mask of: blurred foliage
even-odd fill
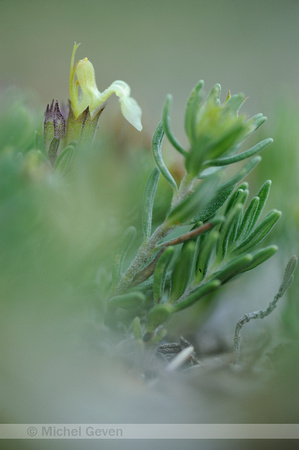
[[[73,119],[71,105],[69,114],[61,111],[57,102],[47,106],[44,122],[44,140],[36,131],[34,140],[22,152],[13,147],[9,151],[12,162],[17,161],[19,165],[14,168],[16,178],[19,172],[27,181],[28,187],[21,189],[23,207],[30,198],[30,206],[26,207],[26,217],[21,216],[15,222],[23,231],[18,247],[26,239],[23,247],[26,269],[31,258],[39,273],[35,288],[46,292],[45,298],[52,289],[53,279],[58,296],[67,297],[76,304],[81,304],[76,294],[82,291],[94,309],[94,316],[105,332],[110,330],[122,330],[127,338],[133,333],[137,341],[156,344],[166,336],[168,318],[215,291],[232,279],[264,262],[278,250],[276,246],[255,248],[271,230],[281,214],[274,209],[259,222],[272,182],[266,182],[247,206],[248,183],[237,184],[260,162],[259,152],[273,140],[265,139],[247,150],[243,150],[243,142],[267,120],[261,113],[249,118],[238,113],[245,99],[244,94],[228,95],[224,103],[220,101],[221,88],[219,84],[214,86],[205,100],[201,80],[190,93],[185,112],[185,128],[190,147],[185,149],[173,134],[170,121],[171,96],[167,97],[160,122],[153,137],[152,150],[156,166],[153,170],[148,151],[128,151],[121,159],[113,147],[108,134],[91,146],[94,130],[90,132],[90,139],[82,143],[81,136],[86,124],[83,119],[74,141],[60,148],[60,142]],[[161,146],[165,134],[174,148],[183,156],[185,169],[181,168],[182,176],[172,175],[164,161]],[[238,171],[226,171],[227,167],[248,159]],[[15,125],[21,112],[13,102],[10,109],[16,109]],[[25,136],[26,126],[20,121],[20,136]],[[25,276],[29,279],[37,274],[32,270]],[[167,194],[166,181],[171,189],[172,194]]]
[[[40,111],[32,105],[30,96],[16,91],[2,92],[0,123],[0,340],[4,343],[0,365],[3,386],[2,401],[7,407],[6,420],[34,421],[38,410],[40,420],[48,421],[53,407],[56,415],[67,400],[66,413],[69,421],[74,393],[82,390],[82,382],[94,377],[91,392],[99,395],[95,401],[101,408],[104,420],[113,421],[120,406],[119,393],[128,385],[129,399],[134,398],[131,371],[136,371],[147,377],[155,376],[168,360],[157,358],[157,349],[167,349],[167,322],[170,315],[183,316],[184,332],[189,333],[191,320],[199,324],[222,285],[260,264],[276,252],[276,246],[270,245],[260,248],[259,243],[268,233],[280,215],[276,210],[262,216],[262,210],[267,200],[271,183],[265,180],[270,174],[262,172],[252,192],[256,195],[249,201],[248,183],[241,180],[261,161],[256,154],[271,140],[267,138],[245,151],[242,132],[240,136],[242,145],[224,146],[222,155],[217,155],[213,165],[209,144],[195,176],[187,174],[183,164],[165,161],[162,152],[162,141],[165,134],[184,159],[198,148],[196,138],[186,150],[173,136],[170,118],[170,96],[166,102],[153,141],[152,155],[147,137],[136,140],[130,129],[116,120],[108,131],[102,131],[94,143],[74,152],[70,169],[64,176],[52,167],[41,138],[42,125]],[[276,242],[281,242],[282,259],[290,253],[285,241],[292,242],[296,233],[296,196],[293,192],[293,204],[281,205],[290,208],[293,226],[285,219],[284,231],[275,235]],[[284,319],[288,329],[296,329],[297,317],[293,315],[294,305],[288,302]],[[270,203],[281,204],[279,192],[284,183],[281,179],[277,188],[274,182]],[[150,242],[148,250],[129,277],[131,264]],[[206,105],[204,100],[194,104],[195,116],[203,117],[198,111]],[[120,375],[111,365],[124,363],[130,370],[129,375],[122,367]],[[55,386],[63,386],[61,398],[52,393],[53,379]],[[187,309],[189,317],[180,312],[194,303],[200,307]],[[273,168],[277,151],[266,154],[272,160]],[[217,115],[226,110],[216,103]],[[122,406],[126,418],[129,402]],[[85,399],[83,404],[89,411],[90,401]],[[235,162],[237,167],[230,170],[225,169]],[[183,348],[181,344],[176,344],[175,350]],[[257,116],[254,129],[262,116]],[[209,132],[206,142],[214,137]],[[85,409],[77,417],[85,417]],[[285,148],[284,139],[280,145]]]
[[[285,264],[288,257],[291,253],[299,255],[299,203],[298,199],[299,181],[298,175],[299,165],[299,133],[298,129],[299,113],[298,106],[292,100],[282,99],[277,103],[268,127],[269,131],[274,139],[273,147],[271,152],[265,152],[262,163],[257,169],[255,175],[255,180],[258,182],[270,173],[273,180],[273,187],[269,201],[271,205],[277,205],[283,212],[282,218],[278,226],[274,232],[276,240],[280,245],[281,250],[280,254],[281,266]],[[298,338],[299,305],[297,293],[299,289],[298,279],[295,275],[294,283],[290,288],[288,297],[285,303],[283,318],[284,328],[287,335]]]

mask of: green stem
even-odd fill
[[[178,192],[174,195],[172,200],[171,209],[172,209],[180,203],[190,192],[192,190],[195,179],[188,173],[187,172],[181,181]]]
[[[167,217],[164,222],[157,228],[149,239],[141,244],[136,256],[123,276],[115,288],[113,295],[119,294],[124,292],[133,285],[133,281],[137,274],[145,264],[149,261],[156,249],[158,242],[172,231],[174,227],[168,224]],[[177,194],[173,198],[171,208],[171,210],[189,194],[194,182],[194,178],[191,178],[189,174],[186,174],[182,180]]]
[[[136,256],[123,276],[117,285],[113,294],[113,295],[121,293],[126,291],[132,284],[134,278],[139,271],[149,260],[153,254],[155,248],[158,242],[170,232],[172,228],[170,227],[166,227],[166,222],[164,222],[154,232],[151,237],[148,241],[144,241],[140,247]]]

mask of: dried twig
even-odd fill
[[[278,301],[284,294],[291,284],[294,278],[293,274],[295,270],[297,263],[298,259],[296,256],[292,256],[287,265],[285,271],[283,279],[278,291],[273,300],[269,304],[266,310],[259,310],[245,315],[237,322],[235,330],[234,343],[234,363],[237,364],[239,363],[240,352],[241,338],[240,332],[243,325],[253,319],[262,319],[272,313],[275,308],[276,308]]]

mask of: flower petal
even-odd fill
[[[142,111],[137,103],[130,95],[131,90],[128,84],[121,80],[118,80],[113,82],[109,88],[102,92],[101,97],[101,101],[105,101],[113,92],[119,97],[121,106],[121,110],[123,115],[126,119],[130,123],[139,131],[143,130],[142,129],[141,119]]]
[[[131,97],[125,97],[122,99],[120,99],[121,109],[123,115],[129,123],[135,127],[138,131],[142,131],[141,117],[142,111],[137,102]]]

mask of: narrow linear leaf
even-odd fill
[[[214,230],[205,237],[203,244],[200,248],[199,254],[197,262],[197,275],[194,284],[198,284],[205,276],[209,265],[213,250],[214,249],[219,238],[219,231]]]
[[[247,125],[249,125],[249,130],[250,130],[246,136],[246,137],[248,136],[259,128],[267,119],[262,113],[258,113],[247,121]]]
[[[248,191],[248,183],[246,182],[244,182],[233,192],[227,203],[225,210],[225,214],[227,214],[230,209],[236,204],[242,192],[247,189]],[[229,188],[232,190],[235,188]]]
[[[248,161],[243,167],[236,175],[226,182],[220,186],[219,191],[228,189],[229,187],[234,186],[238,183],[249,174],[254,167],[260,162],[262,158],[258,155]]]
[[[244,130],[244,123],[240,120],[234,123],[223,132],[219,137],[215,139],[210,141],[206,147],[206,151],[209,155],[212,160],[217,159],[221,155],[227,152],[233,147],[235,148],[236,143],[242,138],[243,140]]]
[[[245,272],[253,269],[264,262],[271,257],[277,252],[278,248],[277,246],[273,245],[268,247],[267,247],[257,251],[255,253],[251,253],[253,258],[252,262],[249,266],[248,265],[244,271]]]
[[[217,192],[217,194],[214,198],[202,212],[197,216],[195,216],[195,221],[197,222],[199,221],[206,222],[215,216],[216,213],[226,201],[230,195],[233,189],[233,187],[229,187],[229,188],[220,192]]]
[[[254,224],[256,223],[262,212],[268,198],[272,182],[270,181],[272,180],[267,180],[263,185],[257,195],[257,196],[260,200],[257,210],[254,217]]]
[[[217,83],[212,88],[207,98],[207,103],[211,103],[216,106],[219,106],[220,104],[221,85]]]
[[[265,139],[248,150],[236,155],[230,156],[225,158],[221,158],[207,161],[205,163],[206,165],[217,166],[222,166],[232,164],[241,161],[258,153],[264,149],[267,146],[273,142],[273,138],[267,138],[269,139]]]
[[[192,241],[193,242],[189,242],[183,246],[178,260],[173,271],[172,278],[172,285],[171,292],[169,298],[169,302],[173,303],[175,301],[180,298],[188,287],[193,270],[194,265],[193,264],[195,253],[196,242]]]
[[[216,174],[216,173],[224,170],[223,167],[219,166],[220,167],[208,167],[201,171],[197,176],[197,178],[202,179],[204,179],[213,175]]]
[[[62,151],[56,160],[54,166],[55,169],[63,175],[66,174],[70,166],[73,157],[74,151],[74,147],[70,145],[69,145]]]
[[[159,303],[159,302],[163,295],[165,287],[167,271],[170,263],[173,257],[175,251],[174,247],[169,246],[164,252],[159,259],[154,273],[153,282],[153,289],[154,299],[155,303]]]
[[[221,285],[221,281],[216,279],[214,279],[204,284],[197,288],[193,291],[186,297],[182,300],[173,305],[172,310],[173,312],[177,312],[182,310],[190,306],[199,300],[206,295],[209,294],[214,291]]]
[[[260,201],[259,197],[254,197],[249,204],[245,212],[239,231],[237,238],[242,240],[247,237],[250,232],[254,226],[256,221],[255,220],[255,215],[257,210],[259,206]]]
[[[208,178],[201,183],[196,189],[193,193],[188,196],[171,210],[167,219],[169,226],[181,223],[187,223],[196,216],[197,218],[201,211],[203,211],[207,204],[210,200],[215,188],[214,179]]]
[[[245,202],[246,202],[249,192],[247,189],[243,190],[244,189],[239,188],[232,195],[225,212],[227,216],[225,221],[220,230],[220,235],[219,239],[217,243],[217,258],[219,262],[224,258],[231,243],[233,243],[237,235],[238,229],[240,225],[243,208]],[[241,186],[244,187],[245,183]]]
[[[233,247],[237,239],[238,234],[239,230],[242,220],[243,208],[241,208],[235,219],[233,225],[232,223],[232,228],[229,234],[227,247],[230,249]],[[247,192],[248,194],[248,191],[244,191]]]
[[[243,203],[237,203],[230,212],[226,220],[222,226],[220,230],[220,236],[217,243],[217,259],[219,262],[223,260],[227,252],[230,234],[232,231],[236,221],[238,220],[243,208]]]
[[[247,251],[254,247],[258,244],[266,237],[280,217],[282,212],[275,210],[271,210],[268,214],[264,219],[252,232],[242,243],[235,248],[234,253],[246,252]]]
[[[253,257],[251,254],[247,254],[235,258],[231,261],[225,267],[214,274],[214,279],[216,279],[220,280],[222,284],[224,284],[241,273],[245,271],[246,267],[247,267],[252,263]]]
[[[178,189],[177,185],[174,179],[168,170],[163,160],[162,155],[161,147],[164,134],[163,125],[161,121],[158,125],[153,137],[152,143],[152,147],[154,158],[159,169],[161,173],[165,179],[175,191]]]
[[[155,167],[152,172],[150,176],[146,185],[145,190],[143,202],[142,221],[142,225],[143,233],[145,238],[149,238],[151,236],[152,222],[152,217],[154,200],[156,191],[158,184],[160,173],[159,168]]]
[[[232,209],[236,206],[236,204],[240,203],[244,206],[245,203],[248,197],[249,193],[248,189],[243,187],[243,184],[242,187],[238,188],[232,195],[228,202],[225,210],[225,214],[228,215]]]
[[[201,91],[204,85],[203,80],[200,80],[197,84],[192,90],[187,103],[185,114],[185,130],[190,142],[192,146],[196,140],[196,120],[199,109],[202,102],[203,98]]]
[[[166,99],[162,114],[162,118],[163,126],[165,133],[169,141],[173,146],[176,150],[178,150],[185,157],[188,153],[184,148],[174,136],[172,133],[170,126],[170,108],[172,101],[172,96],[168,95]]]

